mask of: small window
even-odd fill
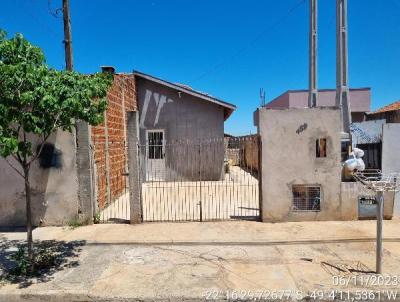
[[[293,199],[293,211],[320,211],[320,207],[321,193],[320,186],[304,185],[293,185],[292,189]]]
[[[316,157],[319,158],[326,157],[327,155],[327,149],[326,151],[327,142],[326,138],[321,138],[316,140]]]
[[[164,149],[163,151],[164,145],[164,132],[160,131],[151,131],[153,132],[148,132],[148,158],[151,159],[163,159],[164,157]]]

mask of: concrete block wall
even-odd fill
[[[78,215],[79,202],[78,187],[78,177],[76,165],[76,152],[75,133],[70,133],[62,131],[58,131],[49,138],[48,142],[54,144],[55,149],[57,150],[59,163],[56,167],[44,168],[39,165],[38,159],[32,165],[30,175],[30,179],[32,191],[32,204],[33,224],[37,226],[56,225],[63,225],[68,223],[72,219]],[[23,178],[10,168],[5,159],[0,157],[0,226],[24,226],[26,222],[25,195]],[[9,158],[8,160],[13,162],[14,166],[19,167],[18,163]],[[36,149],[37,144],[32,144]]]
[[[136,87],[134,75],[130,74],[115,74],[113,83],[107,94],[108,106],[105,116],[105,120],[102,124],[92,128],[91,137],[94,153],[94,175],[97,193],[95,193],[99,209],[106,205],[109,193],[111,202],[125,192],[127,182],[127,178],[123,175],[127,170],[127,150],[126,111],[137,111],[136,92]],[[107,191],[107,183],[109,180],[109,191]]]
[[[342,220],[355,220],[359,219],[359,211],[358,207],[359,203],[359,197],[362,190],[361,185],[356,182],[341,182],[341,210]],[[393,215],[394,197],[394,192],[384,192],[384,219],[392,219]]]

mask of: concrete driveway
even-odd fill
[[[298,300],[317,291],[339,290],[354,293],[358,290],[381,291],[388,290],[399,291],[396,299],[400,301],[400,286],[393,282],[385,286],[352,284],[353,276],[371,276],[375,265],[375,249],[374,245],[375,221],[286,223],[274,224],[240,221],[213,223],[172,223],[132,225],[97,225],[77,228],[73,230],[66,228],[39,228],[34,231],[34,238],[42,240],[53,240],[69,242],[84,242],[77,253],[77,264],[58,271],[45,280],[35,282],[27,287],[19,288],[20,284],[3,284],[0,288],[0,301],[20,301],[17,299],[56,301],[79,301],[196,300],[214,299],[225,300],[228,294],[232,299],[237,294],[248,300],[256,295],[266,296],[286,291],[288,300]],[[384,272],[393,276],[400,276],[400,241],[398,221],[384,221]],[[24,239],[24,233],[1,233],[1,242]],[[348,285],[336,286],[334,277],[350,281]]]
[[[233,219],[258,220],[260,212],[259,207],[259,188],[258,181],[252,174],[237,166],[232,166],[229,173],[225,173],[225,179],[218,181],[176,181],[172,182],[164,181],[155,181],[143,183],[142,188],[143,219],[150,222],[159,221],[199,221],[228,220]],[[100,217],[101,221],[130,221],[130,206],[128,189],[127,192],[118,198],[106,208],[100,212]]]

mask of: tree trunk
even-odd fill
[[[26,216],[27,238],[28,258],[30,265],[30,269],[32,273],[34,266],[33,242],[32,235],[32,223],[31,202],[31,189],[29,179],[29,167],[24,166],[24,171],[25,182],[26,204]]]

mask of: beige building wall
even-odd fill
[[[61,225],[67,223],[78,214],[78,181],[76,165],[76,148],[74,135],[66,132],[59,131],[48,140],[55,144],[55,148],[61,152],[59,157],[60,161],[60,167],[45,168],[41,168],[37,159],[31,169],[30,178],[32,190],[32,203],[33,221],[34,225]],[[0,157],[0,226],[24,226],[26,219],[24,184],[23,178],[14,171],[7,163],[4,159]],[[14,162],[14,165],[18,167],[18,163]]]
[[[310,109],[259,109],[259,132],[262,142],[262,220],[275,222],[282,221],[329,220],[348,220],[357,219],[358,214],[356,198],[351,198],[351,193],[348,198],[341,199],[341,161],[340,144],[341,121],[339,109],[330,107],[318,107]],[[293,211],[292,204],[292,185],[321,185],[321,210],[317,212],[301,212]],[[320,138],[327,138],[327,156],[322,158],[316,158],[316,141]]]

